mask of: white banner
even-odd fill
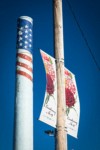
[[[55,59],[46,53],[41,50],[41,54],[44,64],[46,72],[46,76],[47,80],[46,89],[43,106],[42,109],[39,120],[44,122],[51,126],[56,128],[57,114],[57,85],[56,68]],[[79,125],[80,109],[79,98],[76,83],[75,79],[75,75],[67,69],[65,67],[65,91],[66,109],[66,121],[65,126],[68,134],[76,138],[77,138],[78,127]]]
[[[49,125],[53,127],[56,127],[56,123],[57,109],[57,91],[56,70],[55,59],[46,53],[41,50],[40,53],[41,51],[41,55],[43,60],[46,73],[46,77],[47,81],[46,86],[46,90],[45,94],[44,101],[41,113],[39,119],[41,121],[48,124]]]
[[[74,74],[67,69],[65,67],[65,92],[66,108],[66,123],[67,133],[72,136],[76,138],[77,138],[78,129],[79,123],[80,113],[80,109],[79,98],[77,88]]]

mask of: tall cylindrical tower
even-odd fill
[[[33,62],[32,53],[32,29],[33,23],[32,18],[26,16],[22,16],[18,18],[17,31],[17,52],[16,71],[16,88],[15,107],[15,113],[14,136],[14,150],[33,150],[33,72],[32,74],[33,70],[32,60]]]

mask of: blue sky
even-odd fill
[[[13,138],[13,129],[14,111],[15,89],[15,82],[16,74],[15,76],[16,65],[15,67],[16,59],[16,48],[17,18],[20,16],[25,15],[29,16],[33,18],[33,47],[34,69],[34,99],[33,97],[34,105],[34,150],[41,150],[41,148],[44,150],[54,150],[54,138],[49,136],[44,133],[45,130],[52,129],[51,127],[37,120],[39,117],[43,102],[45,91],[46,80],[45,76],[45,72],[39,49],[43,50],[52,56],[53,56],[54,52],[53,23],[52,0],[24,0],[20,1],[4,0],[0,4],[0,62],[0,150],[12,150]],[[71,71],[75,74],[79,93],[81,110],[78,136],[78,140],[68,135],[68,150],[100,150],[100,116],[99,118],[100,110],[100,71],[96,66],[84,41],[75,21],[65,0],[63,0],[63,11],[64,33],[64,44],[65,62],[65,66]],[[76,0],[70,0],[70,2],[82,29],[97,61],[100,67],[100,4],[99,0],[86,0],[82,1]]]

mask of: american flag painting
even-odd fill
[[[26,17],[22,17],[18,19],[17,37],[17,52],[18,50],[17,55],[17,74],[21,75],[32,81],[32,56],[31,52],[32,54],[32,21],[29,17],[25,18]]]

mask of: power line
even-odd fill
[[[100,67],[94,55],[93,54],[92,49],[90,47],[88,42],[82,29],[77,19],[72,7],[68,0],[65,0],[67,3],[69,7],[75,21],[79,29],[79,31],[80,31],[82,36],[89,51],[95,64],[99,71],[100,71]]]

